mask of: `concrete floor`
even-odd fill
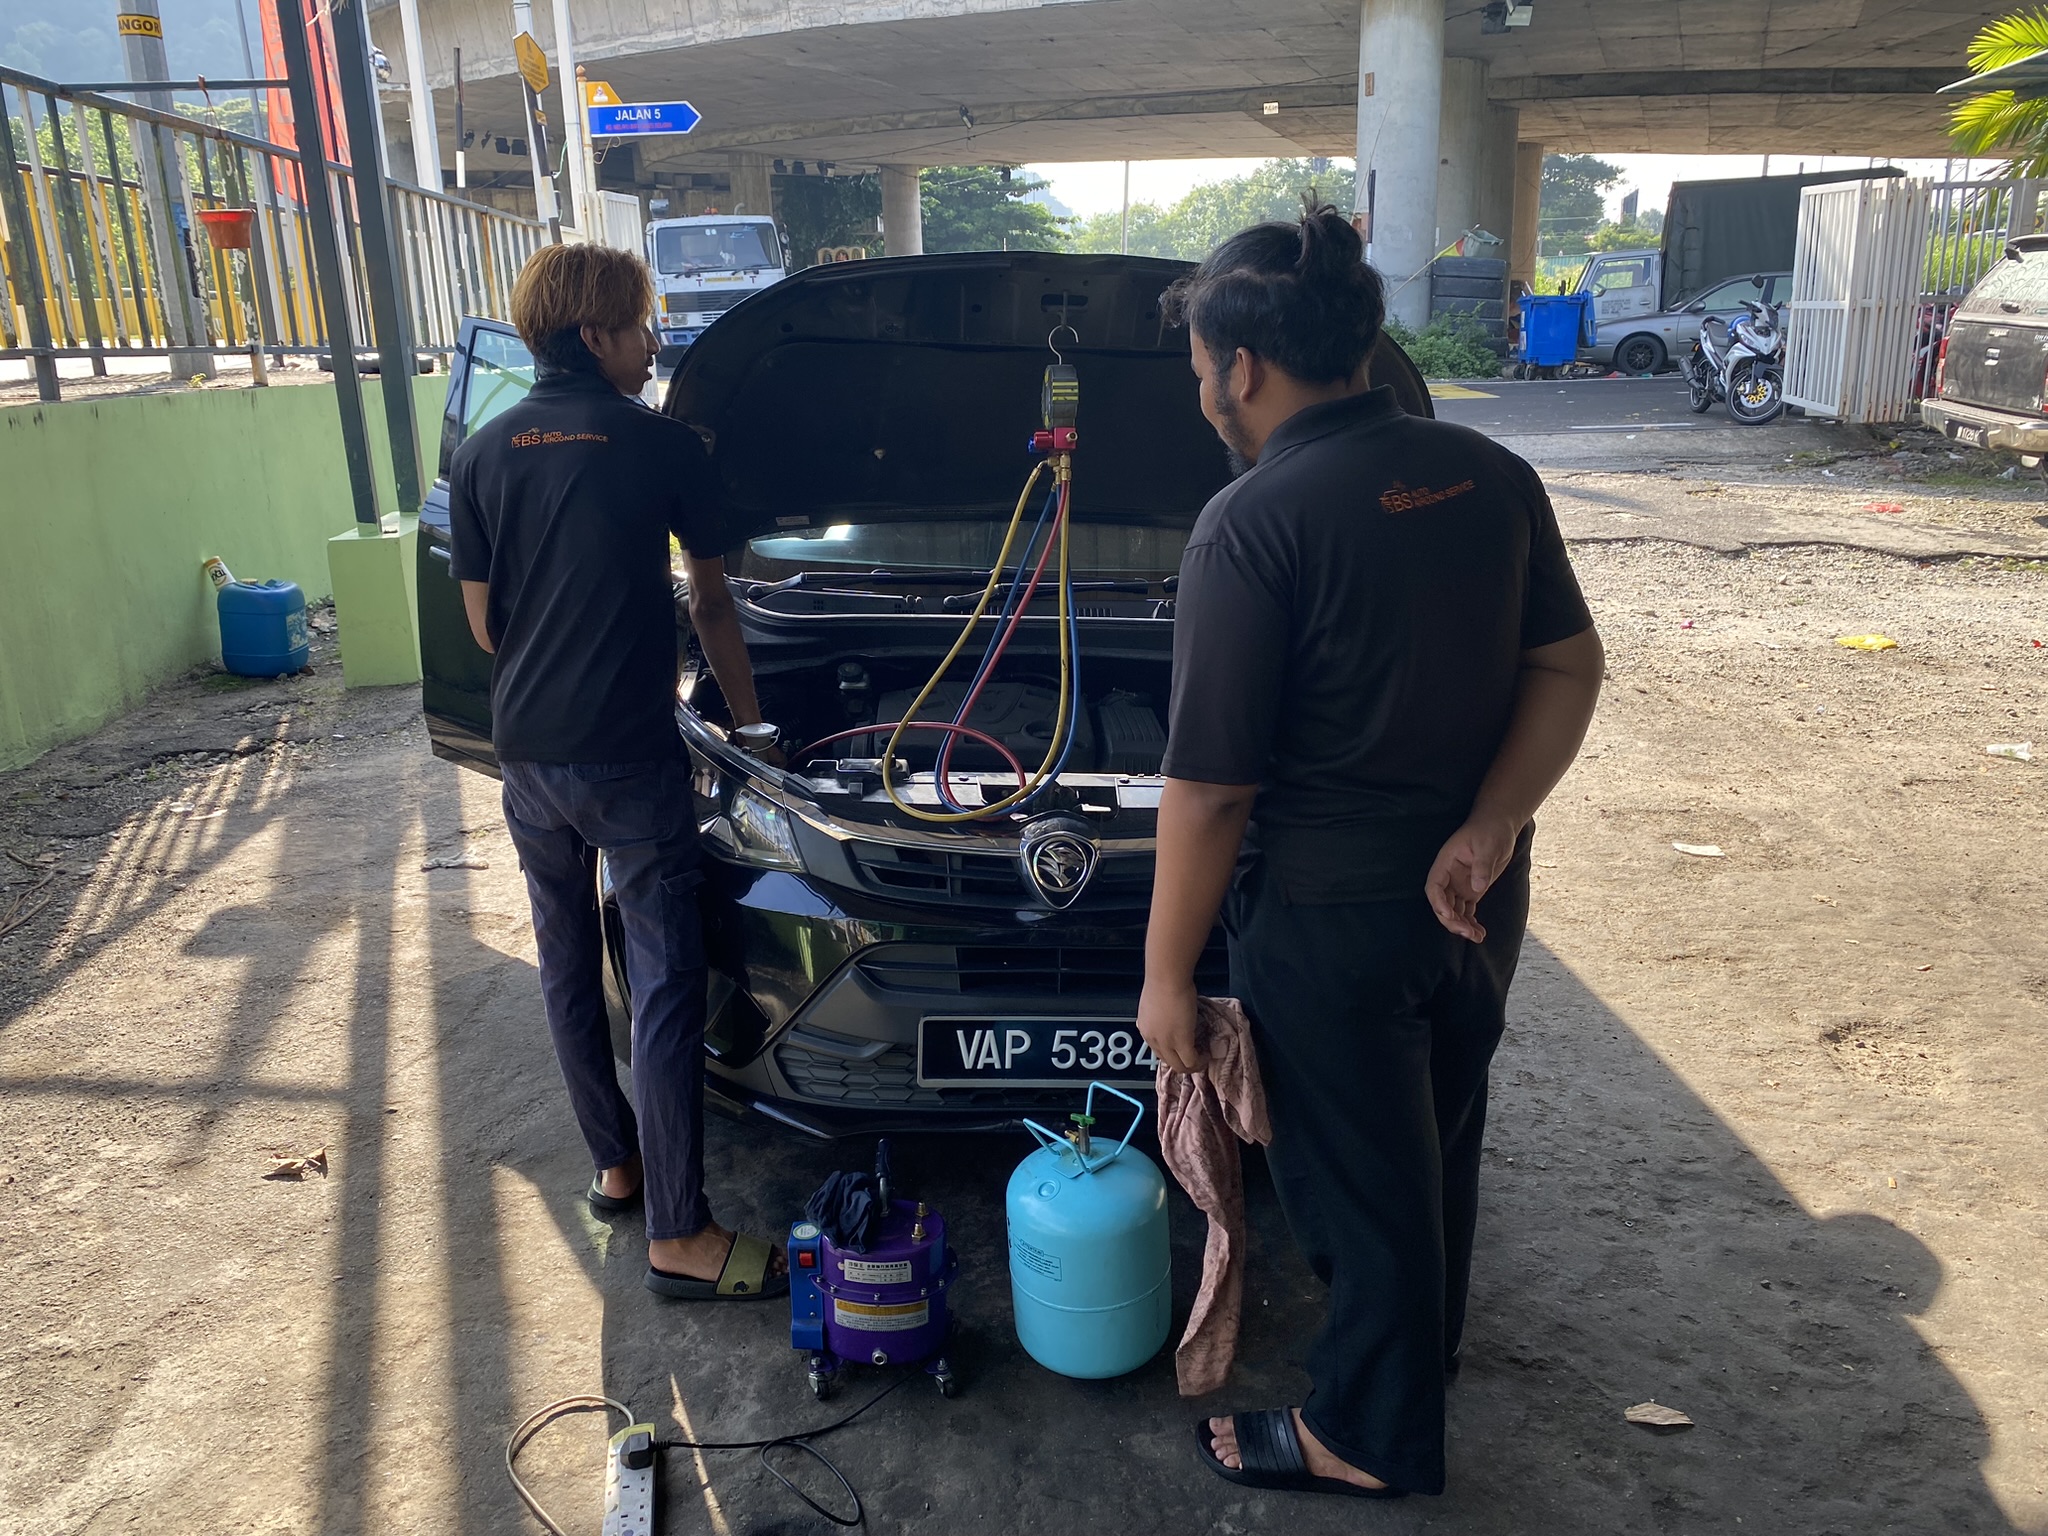
[[[1895,621],[1947,603],[1965,629],[1918,642],[1926,698],[1979,701],[1980,678],[2013,690],[2018,720],[1950,725],[1934,712],[1875,733],[1817,737],[1778,708],[1790,678],[1907,677],[1783,630],[1774,661],[1738,632],[1684,643],[1733,658],[1724,676],[1640,613],[1681,600],[1741,622],[1806,622],[1763,597],[1700,595],[1755,563],[1661,544],[1580,553],[1616,672],[1594,746],[1544,825],[1534,923],[1499,1060],[1466,1372],[1450,1394],[1451,1492],[1388,1506],[1241,1494],[1195,1466],[1189,1424],[1201,1410],[1295,1401],[1320,1302],[1254,1161],[1246,1338],[1233,1387],[1211,1404],[1177,1399],[1169,1356],[1118,1382],[1067,1382],[1024,1358],[1010,1329],[999,1198],[1025,1138],[901,1143],[900,1182],[949,1214],[963,1258],[959,1400],[915,1382],[824,1447],[857,1483],[875,1531],[1299,1531],[2048,1532],[2041,1145],[2040,768],[2008,763],[1980,779],[1984,732],[2038,733],[2048,689],[2024,634],[2048,635],[2040,578],[1997,569],[1950,595],[1907,561],[1879,561]],[[865,1397],[812,1404],[779,1307],[685,1308],[643,1290],[638,1222],[597,1223],[577,1197],[588,1172],[545,1045],[523,895],[488,782],[428,757],[410,690],[344,693],[329,654],[314,678],[246,687],[199,680],[0,784],[1,908],[50,873],[55,904],[0,945],[0,1532],[405,1532],[497,1536],[531,1529],[502,1473],[507,1430],[548,1399],[601,1390],[674,1432],[742,1439],[817,1425]],[[715,1120],[708,1162],[721,1219],[777,1230],[824,1174],[870,1155]],[[668,1458],[666,1532],[799,1533],[827,1530],[744,1454]],[[569,1530],[596,1531],[603,1431],[593,1416],[548,1430],[521,1465]],[[1830,1005],[1922,1020],[1928,1040],[1897,1078],[1845,1069],[1842,1028],[1810,1022]],[[1868,603],[1862,556],[1817,553],[1790,602]],[[1756,859],[1708,870],[1659,851],[1698,826]],[[1175,1197],[1176,1297],[1184,1310],[1199,1268],[1200,1224]],[[332,1175],[297,1184],[262,1180],[271,1152],[327,1147]],[[1645,1398],[1686,1409],[1697,1429],[1658,1436],[1621,1417]],[[1918,945],[1934,974],[1896,962]],[[422,870],[452,856],[489,867]]]

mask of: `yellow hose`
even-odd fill
[[[901,799],[892,778],[896,751],[903,734],[958,657],[983,616],[1001,580],[1018,529],[1037,482],[1048,464],[1041,460],[1024,487],[986,589],[960,635],[938,669],[903,714],[887,744],[881,768],[884,794],[895,808],[911,818],[930,823],[951,824],[993,817],[1026,799],[1042,786],[1056,761],[1072,706],[1070,632],[1068,621],[1070,507],[1062,507],[1060,515],[1059,642],[1060,670],[1059,709],[1047,755],[1024,785],[1000,801],[967,811],[926,811]],[[1070,457],[1061,453],[1052,460],[1056,480],[1064,496],[1070,480]]]

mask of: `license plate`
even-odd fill
[[[1064,1018],[925,1017],[919,1024],[918,1083],[930,1087],[965,1087],[997,1085],[1016,1087],[1061,1087],[1091,1081],[1151,1084],[1158,1061],[1129,1018]]]
[[[1973,446],[1983,446],[1985,439],[1984,429],[1962,425],[1951,425],[1950,432],[1955,440]]]

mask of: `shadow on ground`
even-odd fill
[[[1188,1425],[1201,1411],[1295,1401],[1322,1294],[1294,1254],[1261,1168],[1250,1179],[1254,1235],[1244,1350],[1229,1394],[1194,1406],[1175,1396],[1170,1354],[1118,1382],[1078,1383],[1051,1376],[1020,1353],[1010,1326],[1000,1191],[1026,1139],[900,1141],[899,1182],[948,1213],[962,1258],[958,1401],[917,1380],[824,1446],[860,1487],[874,1531],[1407,1531],[1436,1525],[1473,1533],[1615,1531],[2008,1532],[1981,1474],[1988,1430],[1973,1403],[1914,1328],[1944,1278],[1919,1242],[1875,1216],[1810,1214],[1622,1020],[1532,940],[1500,1057],[1466,1368],[1451,1394],[1449,1494],[1387,1506],[1243,1494],[1198,1469]],[[724,1440],[787,1433],[836,1417],[890,1378],[863,1374],[830,1408],[812,1403],[781,1306],[678,1307],[644,1291],[638,1221],[599,1226],[577,1197],[588,1173],[548,1053],[532,967],[511,955],[524,906],[509,860],[484,880],[455,869],[417,878],[418,857],[480,819],[451,769],[404,757],[305,808],[255,770],[189,818],[223,812],[200,872],[262,862],[283,893],[221,909],[182,939],[183,962],[230,959],[237,969],[177,1083],[127,1065],[119,1049],[14,1057],[0,1090],[59,1114],[111,1106],[169,1132],[180,1163],[203,1161],[220,1125],[257,1101],[332,1105],[334,1180],[324,1206],[223,1206],[179,1235],[196,1275],[222,1255],[311,1242],[334,1257],[314,1325],[287,1333],[258,1296],[205,1337],[206,1364],[156,1354],[154,1317],[207,1283],[175,1275],[178,1249],[138,1259],[124,1326],[98,1325],[125,1371],[175,1363],[191,1405],[260,1430],[260,1403],[237,1390],[251,1370],[302,1358],[317,1416],[301,1480],[320,1536],[407,1529],[483,1536],[531,1529],[502,1472],[504,1435],[545,1398],[599,1389],[666,1427]],[[71,1457],[131,1439],[193,1475],[181,1489],[159,1478],[97,1498],[87,1519],[38,1528],[100,1530],[154,1511],[154,1529],[220,1529],[260,1508],[259,1497],[207,1486],[208,1441],[101,1407],[91,1427],[51,1420],[39,1450]],[[721,1219],[778,1231],[826,1172],[867,1161],[869,1145],[821,1146],[766,1125],[713,1121],[708,1165]],[[62,944],[0,1022],[10,1032],[81,958],[139,934],[176,837],[143,821],[103,859],[100,880],[68,901]],[[668,1458],[666,1531],[825,1532],[746,1454]],[[595,1529],[596,1424],[552,1430],[532,1451],[533,1480],[562,1518]],[[279,1007],[314,980],[332,996],[332,1029],[282,1038]],[[399,1085],[436,1105],[426,1144],[400,1156],[389,1108]],[[1183,1316],[1199,1269],[1200,1221],[1176,1202],[1176,1290]],[[1623,1409],[1648,1398],[1685,1409],[1699,1427],[1659,1437],[1623,1422]],[[601,1371],[565,1380],[561,1336],[588,1331],[601,1310]],[[15,1267],[43,1307],[103,1270],[38,1276],[34,1258]],[[390,1403],[431,1378],[448,1416],[393,1422]],[[64,1213],[55,1204],[18,1230],[27,1253]],[[339,974],[320,969],[343,932],[355,937]],[[168,1498],[193,1522],[162,1523]]]
[[[1169,1353],[1123,1381],[1081,1384],[1045,1373],[1014,1343],[1005,1270],[1000,1190],[1027,1140],[900,1140],[896,1167],[904,1189],[948,1212],[966,1270],[958,1296],[964,1396],[949,1404],[920,1378],[824,1446],[861,1488],[874,1529],[1330,1531],[1448,1527],[1464,1532],[1751,1529],[1821,1533],[2010,1531],[1979,1474],[1989,1435],[1970,1399],[1913,1328],[1942,1281],[1938,1263],[1915,1239],[1874,1215],[1818,1219],[1800,1207],[1742,1143],[1539,944],[1531,943],[1501,1059],[1466,1368],[1451,1396],[1451,1493],[1394,1507],[1242,1494],[1195,1466],[1189,1424],[1200,1412],[1299,1401],[1302,1356],[1322,1307],[1322,1290],[1295,1256],[1262,1166],[1250,1178],[1254,1232],[1246,1336],[1233,1389],[1200,1405],[1176,1397]],[[699,1438],[752,1439],[830,1421],[893,1378],[865,1372],[828,1408],[812,1403],[779,1306],[696,1309],[663,1304],[642,1289],[638,1222],[619,1223],[600,1259],[577,1190],[585,1171],[560,1132],[538,1145],[515,1138],[510,1163],[535,1184],[604,1297],[603,1391],[678,1429],[677,1401]],[[767,1230],[780,1226],[827,1171],[864,1164],[867,1145],[817,1146],[767,1126],[714,1122],[709,1160],[722,1215]],[[746,1454],[707,1457],[709,1496],[690,1457],[670,1457],[668,1531],[823,1532]],[[504,1402],[501,1346],[481,1339],[466,1404],[468,1466],[488,1468],[499,1427],[533,1405]],[[1176,1297],[1183,1318],[1199,1271],[1201,1220],[1175,1193]],[[1647,1398],[1684,1408],[1699,1427],[1663,1436],[1624,1423],[1623,1409]],[[494,1316],[503,1281],[472,1272],[462,1287],[457,1316]],[[515,1512],[487,1472],[468,1529],[504,1529]],[[475,1103],[479,1128],[514,1106]]]

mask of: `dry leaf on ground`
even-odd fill
[[[317,1172],[324,1177],[328,1174],[328,1150],[324,1147],[313,1153],[303,1156],[271,1153],[272,1167],[262,1176],[266,1179],[300,1181],[310,1172]]]
[[[1625,1419],[1631,1423],[1661,1428],[1678,1428],[1693,1427],[1694,1421],[1682,1411],[1659,1404],[1652,1401],[1631,1406],[1625,1410]]]
[[[1705,858],[1722,858],[1726,856],[1723,850],[1718,845],[1675,842],[1671,845],[1674,850],[1691,856]]]

